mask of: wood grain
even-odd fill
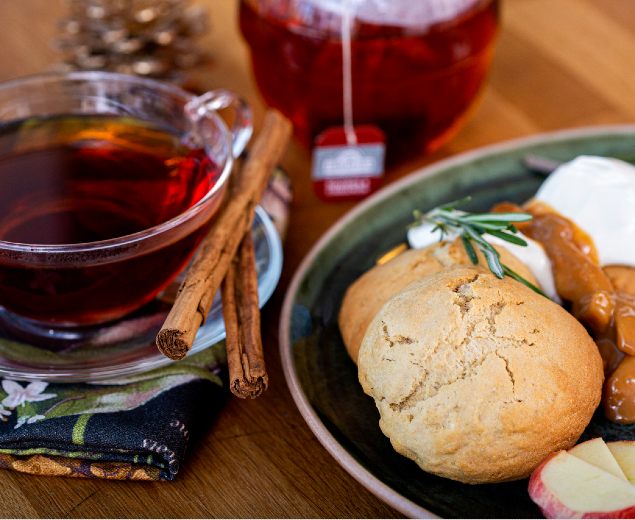
[[[399,516],[347,475],[313,437],[293,404],[283,379],[277,347],[277,328],[281,301],[293,272],[310,247],[333,222],[351,208],[353,204],[324,205],[313,196],[309,181],[309,152],[293,142],[283,164],[293,177],[295,193],[291,223],[285,248],[285,267],[281,283],[263,315],[265,353],[270,373],[270,389],[257,401],[232,400],[215,420],[190,457],[175,483],[130,483],[31,477],[6,471],[0,473],[0,516],[17,517],[388,517]],[[635,6],[632,0],[509,0],[503,3],[502,29],[490,80],[469,123],[452,142],[433,154],[391,169],[387,178],[390,182],[421,166],[462,151],[501,140],[559,128],[593,124],[632,122],[635,115],[633,60],[635,53]],[[50,43],[56,31],[55,21],[65,11],[62,0],[0,0],[0,80],[49,69],[58,57]],[[213,60],[193,73],[193,81],[204,88],[225,87],[237,91],[253,103],[258,124],[263,115],[263,103],[253,83],[246,48],[237,31],[235,0],[207,0],[213,27],[204,42]]]

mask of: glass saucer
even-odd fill
[[[154,339],[166,316],[184,274],[182,273],[171,285],[152,302],[122,320],[87,330],[68,329],[61,341],[59,330],[55,330],[55,342],[25,340],[9,324],[17,319],[0,306],[0,377],[21,380],[42,380],[54,382],[93,382],[122,377],[145,372],[174,362],[157,351]],[[282,248],[279,236],[271,220],[262,208],[258,206],[252,230],[255,244],[259,289],[259,298],[261,307],[270,298],[279,280],[282,267]],[[217,294],[206,322],[199,331],[190,354],[202,351],[225,337],[220,298]]]

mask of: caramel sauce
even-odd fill
[[[604,266],[603,270],[610,280],[615,290],[621,293],[635,295],[635,269],[629,266],[615,265]]]
[[[510,203],[500,203],[492,210],[500,212],[530,212],[534,219],[518,227],[522,232],[542,245],[551,262],[558,294],[571,305],[571,313],[588,328],[593,336],[603,360],[605,374],[608,378],[605,383],[603,399],[605,414],[609,420],[624,424],[635,423],[635,269],[627,266],[600,266],[599,257],[592,238],[574,223],[542,202],[530,201],[524,208]]]
[[[609,337],[594,338],[597,345],[601,356],[602,357],[605,377],[607,377],[613,373],[624,359],[625,355],[622,351],[617,348],[614,338]]]
[[[625,424],[632,424],[635,420],[635,357],[631,356],[625,356],[623,360],[612,374],[606,380],[604,388],[603,403],[605,414],[610,421]]]
[[[635,356],[635,296],[628,294],[616,293],[616,307],[614,315],[614,325],[616,332],[616,345],[621,351],[630,356]]]
[[[571,239],[580,252],[589,258],[594,264],[599,265],[599,256],[593,240],[589,234],[572,221],[561,215],[546,203],[534,200],[530,200],[523,210],[528,211],[534,216],[534,220],[527,223],[530,227],[535,225],[536,221],[542,218],[550,218],[557,217],[561,227],[567,227],[566,233],[569,234]]]
[[[597,251],[590,236],[568,219],[558,214],[546,204],[533,201],[524,208],[508,203],[500,204],[494,207],[494,211],[527,211],[533,215],[533,220],[524,224],[520,230],[533,239],[541,243],[552,263],[554,278],[558,294],[572,305],[572,314],[597,334],[604,332],[610,325],[614,310],[613,287],[610,280],[599,265]]]

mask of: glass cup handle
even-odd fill
[[[232,139],[232,154],[235,159],[243,152],[253,133],[253,120],[251,108],[244,100],[234,93],[230,91],[222,89],[217,89],[203,94],[190,100],[185,106],[186,112],[193,122],[197,123],[202,119],[206,117],[212,112],[217,112],[224,109],[233,109],[235,113],[235,118],[231,129]]]

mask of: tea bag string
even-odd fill
[[[344,0],[341,21],[342,56],[343,88],[343,107],[344,129],[346,140],[348,145],[357,145],[357,138],[353,123],[353,104],[352,81],[351,39],[352,5],[350,0]]]

